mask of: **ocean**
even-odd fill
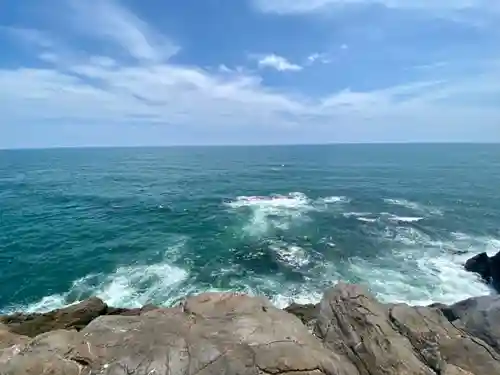
[[[172,305],[188,294],[206,291],[236,291],[268,296],[279,308],[293,302],[318,302],[324,289],[340,281],[364,284],[383,301],[416,304],[449,303],[472,296],[490,293],[490,289],[462,268],[467,258],[483,251],[492,254],[500,250],[500,145],[432,144],[234,147],[105,148],[0,151],[0,312],[25,311],[44,311],[64,306],[94,295],[114,306],[136,307],[145,304]]]

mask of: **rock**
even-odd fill
[[[312,336],[296,317],[274,307],[265,299],[227,293],[209,293],[187,299],[180,308],[162,309],[151,311],[140,316],[103,316],[93,321],[81,332],[93,348],[98,348],[99,360],[92,366],[93,370],[101,374],[164,374],[179,375],[183,374],[216,375],[224,374],[257,375],[261,374],[342,375],[357,374],[351,363],[344,362],[333,353],[322,346],[321,342]]]
[[[8,348],[15,345],[23,345],[28,342],[31,338],[24,336],[20,335],[10,332],[8,327],[2,324],[0,324],[0,349],[3,349]]]
[[[442,372],[450,365],[475,374],[500,374],[500,356],[484,342],[478,338],[464,333],[460,328],[449,322],[439,310],[425,307],[412,307],[405,305],[398,305],[390,310],[390,319],[396,329],[411,342],[417,355],[420,354],[422,361],[437,373]]]
[[[500,354],[500,296],[496,295],[494,296],[486,296],[471,298],[447,307],[448,310],[455,319],[455,324],[459,325],[471,335],[479,338],[488,344]]]
[[[490,259],[486,252],[483,252],[467,260],[464,267],[466,271],[473,272],[479,274],[485,281],[489,282],[491,278],[490,263]]]
[[[120,308],[108,307],[104,315],[112,315],[133,316],[137,316],[150,311],[157,309],[159,309],[160,308],[156,306],[151,304],[147,304],[149,305],[146,305],[141,308],[131,308],[133,309],[125,308]]]
[[[103,301],[98,298],[91,298],[89,299],[68,307],[42,314],[17,314],[1,317],[0,322],[7,326],[11,332],[26,336],[33,337],[46,332],[59,329],[74,329],[79,330],[83,328],[94,319],[99,316],[106,313],[107,306]]]
[[[338,284],[335,288],[328,290],[321,301],[316,334],[323,339],[324,344],[333,351],[340,353],[348,357],[355,365],[361,375],[374,375],[378,374],[391,375],[409,374],[422,375],[435,375],[433,371],[420,360],[419,355],[415,353],[411,342],[394,329],[389,320],[389,310],[373,298],[365,289],[355,285]]]
[[[319,310],[319,304],[308,304],[304,305],[293,303],[284,309],[287,312],[292,314],[296,316],[308,327],[309,327],[312,331],[316,323]]]
[[[82,335],[75,331],[58,330],[39,335],[23,348],[21,353],[17,353],[1,367],[0,374],[4,375],[38,375],[42,374],[61,375],[89,375],[91,372],[91,367],[92,363],[95,358],[89,343],[84,340]]]
[[[491,282],[493,287],[496,291],[500,293],[500,250],[498,253],[491,257],[490,258],[490,264]]]
[[[447,320],[439,309],[427,307],[412,307],[402,304],[385,306],[377,301],[364,289],[355,285],[340,284],[326,292],[320,304],[320,310],[317,327],[317,336],[321,338],[326,346],[339,353],[345,354],[357,367],[361,375],[432,374],[464,374],[471,373],[476,375],[487,374],[500,374],[500,358],[490,346],[478,338],[464,333]]]
[[[0,369],[2,368],[2,364],[4,364],[20,352],[23,347],[30,341],[30,338],[28,337],[15,334],[9,331],[7,326],[0,324]]]
[[[479,274],[484,281],[492,285],[495,290],[500,293],[500,251],[495,256],[490,257],[485,253],[481,253],[471,258],[466,262],[464,267],[466,271],[473,272]]]
[[[436,304],[429,307],[413,307],[403,304],[381,304],[361,286],[339,284],[326,291],[319,305],[291,305],[285,311],[275,308],[268,299],[232,293],[207,293],[188,298],[172,309],[146,306],[142,309],[97,308],[97,299],[85,306],[71,306],[73,314],[59,310],[46,314],[38,314],[32,319],[10,318],[10,324],[22,324],[43,317],[51,317],[52,326],[61,325],[67,327],[40,334],[32,339],[12,333],[11,326],[0,326],[0,343],[4,343],[0,353],[0,375],[270,375],[479,375],[500,374],[500,354],[498,350],[498,330],[494,324],[500,320],[500,296],[471,299],[449,306]],[[101,314],[84,326],[83,310]],[[309,334],[306,324],[314,328],[315,335]]]

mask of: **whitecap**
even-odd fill
[[[188,271],[166,263],[159,263],[151,265],[135,265],[120,267],[114,272],[108,275],[100,274],[90,274],[73,282],[71,287],[67,292],[43,297],[41,300],[24,306],[18,305],[8,307],[4,312],[9,313],[20,311],[31,313],[40,312],[45,312],[67,306],[81,301],[91,296],[97,296],[109,305],[116,307],[140,307],[148,303],[156,303],[159,301],[167,306],[176,296],[176,287],[188,278]]]
[[[420,213],[435,215],[442,215],[443,213],[439,208],[433,207],[404,199],[384,199],[384,202],[388,204],[404,207]]]
[[[273,251],[277,255],[279,260],[285,264],[294,267],[301,267],[305,265],[309,264],[310,260],[305,250],[299,246],[282,242],[273,242],[268,248]]]
[[[371,212],[345,212],[347,213],[343,213],[343,216],[347,218],[354,217],[359,217],[371,215]]]
[[[291,224],[300,220],[307,220],[306,214],[310,211],[315,210],[310,199],[304,193],[297,192],[286,195],[256,196],[240,196],[234,201],[226,203],[230,208],[235,210],[248,209],[252,212],[247,222],[242,229],[249,235],[262,236],[272,229],[281,229],[285,230],[289,228]]]
[[[394,215],[394,216],[389,217],[389,220],[397,222],[401,222],[410,223],[418,222],[424,219],[423,217],[403,217]]]
[[[344,196],[330,196],[326,197],[320,198],[315,201],[318,203],[330,204],[337,203],[346,203],[350,202],[350,199],[348,197]]]
[[[375,218],[358,217],[357,217],[356,219],[359,221],[369,223],[373,223],[377,222],[377,219]]]

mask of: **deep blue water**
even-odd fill
[[[436,145],[343,145],[321,146],[76,149],[0,151],[0,310],[47,310],[96,294],[114,305],[129,306],[147,303],[170,304],[186,294],[209,290],[235,290],[268,295],[278,306],[292,301],[315,301],[325,287],[339,280],[364,283],[383,300],[422,303],[434,301],[449,302],[490,291],[474,277],[462,270],[462,262],[473,254],[485,250],[491,253],[500,250],[500,145]]]

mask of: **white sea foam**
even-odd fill
[[[475,275],[464,270],[463,265],[469,257],[497,243],[495,239],[487,238],[468,237],[468,241],[460,243],[453,241],[435,241],[428,236],[413,228],[399,228],[393,229],[396,233],[389,234],[385,231],[382,236],[395,242],[393,248],[380,258],[368,260],[364,259],[356,259],[352,261],[349,272],[353,273],[357,278],[364,280],[378,297],[387,302],[404,302],[416,305],[426,305],[434,302],[451,303],[471,297],[490,293],[490,288],[479,280]],[[492,247],[490,253],[495,251]]]
[[[342,215],[347,218],[354,217],[361,217],[371,215],[371,212],[345,212],[347,213],[343,213]]]
[[[315,201],[318,203],[332,204],[337,203],[346,203],[350,202],[350,199],[348,197],[342,196],[330,196],[328,197],[320,198]]]
[[[442,215],[443,213],[439,208],[433,207],[419,203],[410,201],[405,199],[384,199],[384,202],[388,204],[404,207],[423,214],[438,215]]]
[[[96,296],[102,299],[109,305],[119,307],[139,307],[151,302],[162,300],[167,306],[175,297],[175,287],[188,278],[188,273],[183,269],[164,263],[150,265],[142,265],[121,267],[111,274],[107,275],[97,274],[88,275],[73,282],[70,290],[64,293],[47,296],[38,301],[26,306],[12,306],[5,312],[22,311],[33,313],[38,312],[44,312],[63,307],[80,301],[90,296]]]
[[[305,250],[299,246],[295,245],[291,245],[284,242],[275,242],[268,247],[277,254],[279,260],[288,265],[295,267],[301,267],[308,264],[310,261],[309,257]]]
[[[357,220],[362,222],[371,223],[377,222],[378,219],[376,218],[357,217]]]
[[[236,200],[226,203],[229,208],[236,210],[247,209],[251,210],[251,215],[248,222],[242,229],[248,234],[257,236],[261,236],[273,229],[280,229],[284,230],[288,229],[294,224],[309,219],[307,214],[313,211],[321,211],[327,209],[329,205],[344,202],[348,202],[348,198],[337,196],[326,197],[313,200],[300,192],[295,192],[285,195],[255,196],[241,196],[236,198]]]
[[[308,219],[305,214],[312,209],[309,198],[301,193],[292,193],[287,196],[279,196],[263,197],[257,200],[250,199],[246,197],[241,197],[231,206],[237,208],[243,206],[250,207],[252,211],[251,219],[243,228],[247,234],[260,236],[272,229],[279,229],[286,230],[295,222]]]
[[[424,219],[423,217],[405,217],[399,216],[393,215],[395,216],[389,217],[389,219],[390,221],[399,222],[411,223],[418,222]]]

